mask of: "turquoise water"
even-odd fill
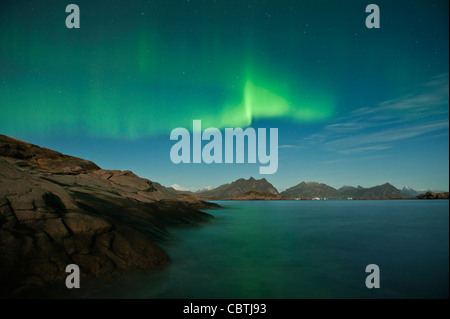
[[[173,240],[164,246],[173,262],[169,267],[155,274],[132,279],[118,289],[109,289],[107,297],[144,298],[373,298],[449,298],[449,200],[437,201],[402,200],[376,201],[330,200],[325,201],[223,201],[218,203],[226,209],[207,211],[215,216],[215,220],[199,227],[172,229]],[[368,289],[365,285],[366,276],[365,269],[368,264],[377,264],[380,269],[380,289]]]

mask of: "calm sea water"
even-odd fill
[[[132,278],[121,284],[99,292],[95,297],[148,298],[377,298],[449,298],[449,201],[390,200],[380,201],[327,200],[323,201],[222,201],[218,203],[226,209],[207,211],[216,217],[214,221],[197,227],[170,230],[174,239],[164,246],[173,262],[170,266],[154,274]],[[366,276],[365,269],[368,264],[377,264],[380,269],[380,289],[368,289],[365,285]]]

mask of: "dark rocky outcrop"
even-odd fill
[[[67,155],[61,153],[50,149],[44,148],[28,143],[0,134],[0,157],[4,157],[12,159],[14,164],[20,167],[29,168],[40,170],[44,170],[49,173],[58,174],[77,174],[83,172],[87,172],[100,169],[96,164],[90,161]]]
[[[421,194],[416,197],[419,199],[449,199],[449,192],[438,193],[432,192],[426,192],[425,194]]]
[[[172,225],[187,224],[208,220],[211,216],[198,210],[215,206],[188,195],[174,195],[165,193],[157,189],[150,180],[138,177],[130,171],[103,170],[93,163],[0,135],[0,295],[8,297],[28,294],[31,288],[44,287],[53,283],[64,283],[66,265],[73,263],[79,265],[83,279],[111,278],[126,271],[151,269],[169,263],[170,259],[158,243],[171,237],[166,228]]]

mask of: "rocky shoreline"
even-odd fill
[[[65,269],[68,264],[76,264],[80,267],[81,277],[83,281],[117,277],[126,272],[154,269],[170,263],[170,258],[159,244],[170,237],[166,227],[208,221],[212,216],[199,210],[215,208],[219,206],[187,195],[170,195],[157,190],[151,181],[137,176],[130,171],[103,170],[93,163],[0,135],[0,296],[9,298],[34,296],[49,286],[65,286]]]

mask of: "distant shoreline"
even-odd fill
[[[317,199],[311,198],[269,198],[265,199],[261,198],[253,199],[229,198],[224,198],[220,199],[214,198],[202,198],[202,200],[209,201],[314,201],[318,201],[333,200],[331,201],[340,200],[350,201],[353,200],[449,200],[449,197],[435,198],[427,198],[409,197],[407,198],[347,198],[349,199],[341,198],[321,198]]]

